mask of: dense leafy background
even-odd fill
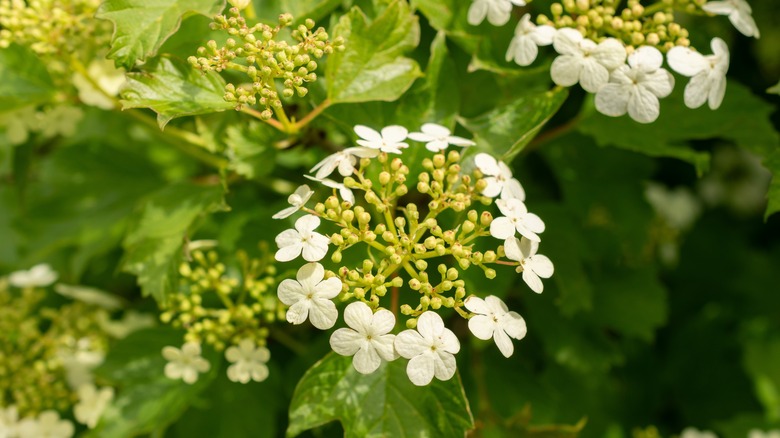
[[[666,436],[689,426],[712,429],[725,437],[743,437],[750,427],[780,428],[780,214],[780,185],[740,162],[736,150],[748,150],[776,175],[780,174],[779,96],[764,93],[780,76],[778,6],[769,2],[753,2],[762,40],[750,40],[735,33],[724,19],[690,25],[730,40],[733,56],[729,88],[721,110],[690,110],[681,105],[682,80],[675,94],[662,102],[661,119],[647,126],[594,114],[591,99],[578,90],[551,90],[546,58],[526,70],[505,63],[502,53],[513,28],[468,27],[463,1],[281,1],[255,2],[259,18],[271,22],[282,10],[317,19],[347,41],[346,50],[325,60],[324,76],[310,94],[314,104],[327,98],[333,104],[284,151],[272,146],[285,137],[229,109],[220,97],[224,79],[192,70],[183,60],[210,36],[204,17],[220,9],[220,2],[106,1],[99,15],[117,25],[109,57],[131,70],[121,112],[87,110],[74,138],[36,138],[16,147],[0,138],[0,271],[7,272],[47,260],[66,282],[98,286],[128,298],[136,306],[153,309],[173,288],[185,238],[216,238],[227,255],[237,249],[256,251],[258,240],[270,241],[286,224],[269,220],[292,187],[304,181],[302,174],[328,152],[322,146],[349,145],[352,124],[385,125],[397,122],[415,130],[424,121],[438,121],[476,139],[478,147],[509,159],[528,193],[528,204],[547,224],[542,252],[555,261],[556,273],[541,296],[531,293],[511,270],[500,271],[496,281],[476,285],[500,296],[527,319],[530,333],[505,360],[492,345],[473,339],[463,321],[452,318],[452,327],[463,340],[459,379],[422,389],[410,388],[400,362],[383,367],[376,375],[361,377],[352,371],[347,360],[327,353],[327,334],[279,325],[303,350],[271,340],[271,379],[243,386],[228,382],[215,354],[212,371],[192,387],[163,378],[160,347],[177,343],[181,333],[162,328],[137,333],[117,344],[99,374],[119,387],[119,396],[94,436],[120,436],[165,431],[167,436],[331,436],[343,428],[348,436],[366,436],[367,430],[401,437],[435,429],[457,437],[474,422],[477,436],[628,437],[633,429],[654,425]],[[677,263],[660,263],[658,255],[670,232],[644,198],[648,181],[704,193],[708,178],[726,188],[718,202],[709,202],[689,232],[671,236],[680,254]],[[43,63],[27,50],[15,45],[0,51],[0,111],[45,101],[56,91]],[[360,385],[373,385],[370,397],[359,398]],[[194,145],[180,132],[198,134]],[[758,203],[738,202],[758,193]],[[310,102],[295,105],[305,115]],[[344,384],[356,390],[344,395]]]

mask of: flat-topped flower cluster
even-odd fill
[[[452,134],[448,127],[426,122],[417,133],[395,125],[376,130],[366,126],[355,126],[356,144],[327,157],[312,168],[308,178],[332,192],[325,201],[306,206],[318,190],[302,184],[288,199],[290,205],[273,216],[282,220],[304,211],[291,228],[277,235],[276,261],[283,262],[304,259],[295,279],[285,279],[278,285],[278,298],[289,307],[286,317],[290,323],[301,324],[308,320],[321,331],[332,328],[338,319],[337,302],[350,302],[343,315],[348,328],[336,329],[331,338],[332,350],[343,355],[354,355],[353,366],[361,373],[373,373],[383,362],[402,357],[409,359],[407,371],[412,383],[426,385],[435,377],[446,381],[455,374],[455,355],[461,347],[457,338],[445,325],[437,310],[451,309],[469,321],[469,329],[480,339],[493,339],[507,358],[514,351],[510,338],[522,339],[526,332],[525,321],[495,296],[481,297],[483,291],[470,290],[460,273],[476,266],[489,280],[498,275],[493,265],[512,265],[534,292],[543,292],[542,278],[549,278],[553,272],[552,261],[536,252],[545,226],[538,216],[529,212],[525,204],[525,191],[508,166],[487,153],[479,153],[466,162],[459,150],[446,151],[450,146],[471,147],[475,142]],[[414,182],[409,180],[412,170],[403,161],[405,150],[423,147],[434,154],[423,159]],[[406,331],[393,335],[398,313],[406,316]],[[327,269],[321,262],[329,254],[333,269]],[[494,218],[489,207],[495,203],[499,215]],[[410,147],[409,140],[419,143]]]
[[[530,14],[525,14],[518,23],[505,58],[523,67],[532,64],[537,57],[540,46],[552,46],[558,54],[551,66],[551,78],[558,86],[569,87],[578,84],[587,92],[595,94],[595,108],[603,114],[618,117],[626,114],[639,123],[652,123],[660,114],[660,99],[670,96],[676,83],[674,77],[663,65],[665,52],[667,65],[680,75],[691,78],[685,88],[684,101],[689,108],[699,108],[706,102],[713,111],[721,105],[726,89],[726,76],[729,66],[729,48],[723,40],[716,37],[711,40],[711,54],[705,55],[690,47],[688,31],[674,21],[674,7],[694,13],[726,15],[738,30],[747,36],[759,37],[759,31],[751,15],[751,9],[746,0],[662,2],[643,7],[637,0],[631,0],[623,11],[616,11],[614,1],[587,0],[553,3],[551,19],[541,14],[533,24]],[[473,0],[468,17],[469,24],[477,25],[486,18],[493,25],[501,26],[508,22],[513,5],[526,6],[523,0]]]

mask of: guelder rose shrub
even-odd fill
[[[761,35],[746,0],[568,0],[560,2],[509,0],[258,1],[174,0],[0,0],[0,340],[0,437],[246,436],[295,436],[320,427],[316,434],[356,436],[677,436],[776,437],[780,326],[766,312],[780,303],[755,292],[760,281],[780,280],[757,267],[774,266],[778,247],[771,234],[762,248],[749,242],[746,229],[707,219],[714,205],[733,205],[745,217],[780,210],[777,185],[762,186],[778,168],[779,137],[769,118],[773,108],[737,82],[727,83],[733,41],[745,48]],[[699,393],[685,358],[708,364],[742,353],[707,382],[735,381],[727,393],[664,404],[664,393]],[[738,307],[712,290],[713,305],[681,301],[695,292],[689,277],[706,287],[717,264],[742,288]],[[706,174],[697,193],[689,182],[671,190],[653,170],[667,165],[655,157],[677,158]],[[732,142],[733,146],[703,148],[701,140]],[[713,262],[705,241],[723,245]],[[731,260],[735,254],[751,262],[749,269]],[[685,349],[668,332],[681,333]],[[708,267],[703,278],[695,259]]]

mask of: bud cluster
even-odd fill
[[[243,339],[248,338],[255,340],[263,346],[268,335],[267,325],[284,316],[285,308],[276,298],[272,288],[276,283],[276,270],[271,257],[252,258],[243,251],[236,253],[237,268],[229,268],[221,262],[216,252],[196,250],[191,253],[192,262],[183,262],[178,270],[181,276],[180,291],[172,295],[164,306],[160,317],[162,322],[186,330],[185,341],[198,343],[205,342],[222,352],[226,346],[237,344]]]
[[[197,55],[187,58],[192,66],[203,71],[218,71],[231,70],[243,73],[248,77],[248,83],[237,85],[230,83],[225,86],[225,101],[236,103],[236,107],[259,104],[263,109],[260,114],[266,120],[272,118],[275,110],[281,109],[282,102],[277,89],[276,80],[282,80],[282,97],[305,96],[308,91],[306,84],[316,80],[317,60],[343,46],[341,37],[331,42],[325,29],[321,27],[315,29],[315,22],[307,18],[304,23],[293,28],[293,17],[289,14],[280,15],[278,25],[272,27],[261,22],[249,27],[238,8],[231,8],[228,15],[218,15],[210,27],[226,31],[230,36],[223,47],[213,40],[198,49]],[[291,27],[290,35],[297,44],[291,44],[280,37],[280,30]]]
[[[108,337],[101,329],[99,319],[100,309],[81,302],[75,302],[56,308],[48,308],[44,303],[46,291],[35,287],[26,287],[20,290],[10,289],[5,278],[0,278],[0,353],[0,364],[0,401],[5,406],[15,405],[21,417],[52,409],[62,412],[70,410],[78,399],[74,383],[84,383],[76,381],[76,374],[80,371],[79,377],[88,375],[89,367],[78,361],[87,350],[96,357],[102,358],[107,346]]]
[[[541,14],[536,18],[539,25],[550,25],[556,28],[575,28],[587,38],[597,42],[610,37],[619,39],[625,44],[630,54],[632,48],[643,46],[653,46],[665,52],[675,46],[682,46],[686,47],[690,45],[688,30],[675,21],[675,10],[693,13],[703,13],[701,7],[707,0],[661,0],[646,6],[642,5],[639,0],[628,0],[622,9],[618,9],[622,2],[615,0],[566,0],[552,4],[549,16]]]
[[[76,53],[86,53],[93,48],[106,45],[110,37],[110,23],[93,18],[101,1],[97,0],[36,0],[32,1],[12,0],[0,0],[0,48],[5,48],[14,43],[28,47],[40,56],[50,55],[52,64],[49,68],[55,71],[66,65],[55,56]]]

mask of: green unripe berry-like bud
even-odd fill
[[[443,291],[447,291],[451,290],[453,286],[452,282],[448,280],[444,280],[440,285],[440,289]]]
[[[435,168],[440,168],[444,166],[446,162],[446,159],[444,155],[440,153],[436,153],[433,158],[432,163]]]
[[[475,229],[475,225],[474,222],[468,220],[464,222],[462,226],[462,230],[466,233],[470,233]]]
[[[551,6],[551,12],[553,16],[560,16],[563,12],[563,6],[559,3],[553,3]]]
[[[446,276],[448,280],[453,280],[453,281],[457,279],[459,275],[458,271],[454,268],[449,268],[446,273]]]
[[[485,263],[493,263],[496,261],[497,257],[496,253],[493,251],[488,250],[484,254],[483,259]]]
[[[428,236],[424,241],[424,246],[428,249],[433,249],[436,247],[437,243],[437,239],[433,236]]]
[[[421,285],[421,282],[418,280],[414,278],[411,278],[408,283],[410,288],[415,291],[420,289]]]
[[[341,218],[348,223],[353,221],[354,217],[354,212],[351,210],[344,210],[346,211],[342,211]]]
[[[461,268],[462,269],[466,270],[467,269],[470,267],[471,263],[468,259],[464,258],[462,258],[458,260],[458,264]]]
[[[444,246],[440,244],[437,244],[435,248],[435,253],[436,251],[437,255],[444,255],[446,252],[446,250]]]
[[[419,181],[417,185],[417,191],[422,194],[425,194],[429,192],[431,188],[428,184],[422,181]],[[224,99],[227,100],[229,99]]]
[[[379,235],[382,235],[386,230],[386,226],[384,223],[380,223],[375,227],[374,232],[375,233]]]
[[[395,277],[390,281],[391,286],[396,287],[401,287],[403,284],[403,278],[401,277]]]
[[[406,327],[409,329],[415,329],[417,325],[417,319],[415,318],[413,318],[406,321]]]
[[[430,305],[432,309],[437,310],[442,307],[442,301],[440,297],[436,296],[437,297],[433,297],[430,301]]]
[[[459,300],[463,298],[465,295],[465,288],[461,287],[457,287],[455,293],[455,299]]]
[[[370,260],[364,260],[362,264],[362,269],[364,273],[368,273],[371,272],[374,266],[373,262]]]
[[[385,185],[386,185],[390,182],[391,176],[389,172],[383,171],[379,173],[379,180],[380,184]]]
[[[471,210],[467,213],[467,217],[469,221],[476,223],[479,217],[479,215],[477,211],[475,210]]]
[[[480,225],[484,227],[488,226],[492,223],[493,219],[492,214],[489,212],[485,211],[484,213],[483,211],[480,217]]]
[[[401,256],[397,254],[394,254],[390,256],[389,259],[392,264],[401,264],[402,260],[403,260]]]
[[[413,313],[413,309],[408,304],[404,304],[400,306],[400,310],[401,314],[406,315],[410,315]]]
[[[382,235],[382,239],[386,242],[388,243],[392,243],[396,241],[396,237],[393,233],[389,231],[385,231]]]
[[[415,266],[418,270],[423,271],[427,269],[428,265],[427,261],[423,260],[418,260],[416,261],[415,262]]]
[[[495,269],[489,268],[484,271],[486,278],[490,279],[494,279],[496,276],[496,271],[494,270]]]
[[[449,308],[453,308],[455,304],[455,300],[451,297],[444,297],[442,301],[444,307]]]
[[[399,197],[406,195],[408,193],[408,189],[406,185],[399,185],[395,190],[395,194],[398,198]]]

